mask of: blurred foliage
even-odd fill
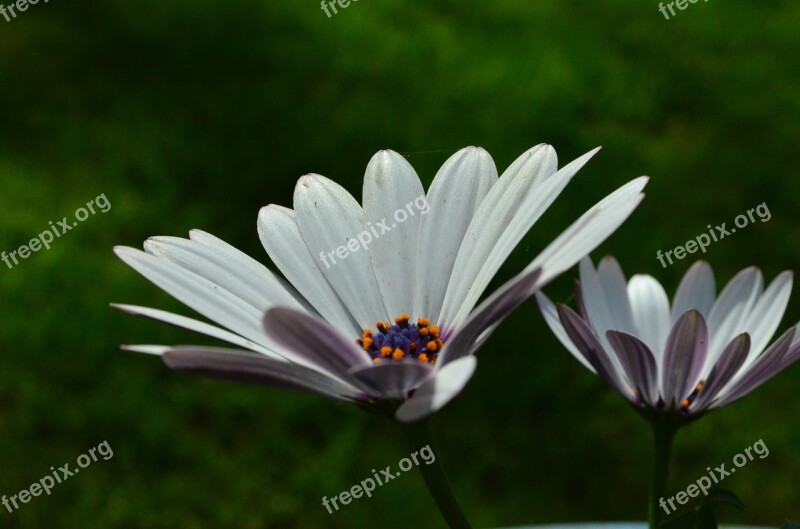
[[[108,302],[136,303],[191,314],[114,257],[113,244],[138,245],[151,234],[185,235],[190,228],[204,228],[267,263],[254,228],[258,208],[269,203],[290,204],[295,179],[309,171],[329,175],[359,196],[364,167],[375,150],[389,147],[407,155],[427,186],[441,163],[456,149],[473,143],[489,149],[501,170],[526,148],[543,141],[556,145],[563,163],[598,145],[604,146],[524,240],[495,279],[496,286],[520,269],[588,206],[640,173],[652,175],[644,204],[596,254],[614,253],[628,273],[653,273],[672,291],[690,260],[662,269],[655,256],[765,201],[773,216],[711,246],[706,254],[722,283],[743,267],[757,263],[769,279],[800,262],[798,123],[800,119],[800,4],[786,0],[699,2],[667,22],[654,1],[498,0],[491,2],[369,0],[355,3],[328,19],[317,2],[77,1],[33,5],[9,23],[0,18],[0,250],[11,251],[102,192],[112,201],[112,211],[94,216],[12,270],[0,264],[0,494],[11,495],[107,439],[115,454],[12,513],[0,512],[0,527],[198,528],[443,527],[419,475],[412,473],[329,516],[320,503],[409,453],[399,430],[390,422],[314,397],[197,379],[170,372],[155,358],[118,351],[121,343],[197,343],[188,333],[114,312]],[[506,321],[480,353],[480,369],[463,394],[439,415],[440,451],[460,500],[476,526],[645,518],[651,442],[645,423],[562,349],[529,302]],[[749,507],[736,522],[776,525],[782,518],[799,518],[796,480],[800,467],[800,433],[796,418],[800,367],[795,366],[750,397],[687,428],[678,438],[670,490],[676,491],[761,438],[771,454],[725,482]],[[546,289],[556,299],[568,299],[574,270]],[[800,316],[796,295],[782,329]]]

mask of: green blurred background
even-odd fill
[[[768,279],[800,262],[799,238],[800,4],[789,1],[702,1],[666,21],[654,0],[418,1],[361,0],[328,19],[316,1],[75,1],[34,5],[9,23],[0,17],[0,250],[10,251],[103,192],[113,205],[12,269],[0,265],[0,494],[11,495],[107,439],[115,454],[12,513],[0,510],[0,528],[301,528],[444,527],[418,473],[410,473],[330,516],[320,503],[410,452],[395,424],[319,398],[193,378],[167,370],[156,358],[119,351],[119,343],[198,343],[192,334],[114,312],[108,302],[142,304],[193,315],[117,259],[110,250],[116,244],[138,246],[150,235],[184,235],[192,228],[204,228],[267,263],[256,233],[256,212],[267,203],[290,205],[295,179],[310,171],[330,176],[360,197],[364,166],[375,151],[389,147],[407,155],[427,186],[441,163],[460,147],[479,144],[490,152],[501,170],[528,147],[544,141],[556,146],[562,164],[598,145],[604,146],[519,246],[492,284],[496,286],[519,270],[587,207],[640,173],[652,175],[644,204],[596,254],[617,255],[627,273],[654,273],[672,293],[690,260],[662,270],[655,256],[765,201],[773,215],[708,248],[720,283],[751,263],[761,266]],[[650,466],[650,431],[623,401],[569,356],[547,329],[531,302],[507,319],[480,353],[480,367],[464,393],[438,416],[439,450],[458,496],[476,526],[644,518]],[[670,490],[676,492],[761,438],[771,452],[724,482],[749,505],[746,514],[725,513],[726,521],[778,525],[786,516],[799,518],[800,430],[797,426],[800,366],[793,367],[750,397],[685,429],[678,439]],[[568,300],[575,269],[546,288],[552,298]],[[794,296],[781,330],[800,319],[800,297]]]

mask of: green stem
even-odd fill
[[[673,442],[677,429],[675,425],[671,424],[654,422],[653,426],[655,451],[654,455],[653,478],[649,509],[649,529],[658,529],[666,513],[661,506],[659,500],[664,497],[666,490],[670,458]]]
[[[425,447],[429,446],[435,457],[431,463],[423,462],[418,467],[429,490],[441,513],[450,529],[472,529],[455,498],[449,485],[436,448],[434,444],[429,419],[424,419],[417,422],[405,425],[412,450],[417,451]]]

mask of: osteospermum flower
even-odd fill
[[[377,152],[367,167],[363,189],[363,207],[342,186],[316,174],[302,177],[295,188],[293,210],[272,204],[260,210],[257,229],[266,251],[284,278],[222,241],[202,231],[192,231],[189,238],[157,237],[146,240],[143,251],[125,247],[115,248],[117,255],[149,280],[202,315],[227,329],[151,308],[117,305],[120,309],[226,341],[240,349],[204,347],[130,346],[126,349],[163,355],[164,362],[173,369],[212,377],[257,383],[395,410],[400,421],[416,420],[438,409],[460,392],[477,365],[473,353],[505,316],[541,286],[577,262],[615,230],[640,202],[646,177],[633,180],[593,207],[551,244],[528,267],[475,308],[487,285],[515,246],[596,150],[558,170],[555,150],[541,144],[524,153],[499,178],[490,154],[479,148],[465,148],[451,157],[437,174],[427,194],[412,167],[397,152]]]
[[[792,272],[784,271],[765,289],[759,268],[751,267],[740,271],[717,296],[712,268],[704,261],[696,262],[684,276],[671,305],[661,284],[649,275],[635,275],[627,282],[617,261],[607,256],[595,270],[588,257],[581,261],[578,300],[580,315],[564,305],[555,306],[540,292],[536,296],[547,323],[566,348],[582,363],[637,407],[656,414],[675,414],[687,421],[743,397],[800,358],[800,336],[796,336],[796,327],[791,327],[771,345],[767,347],[783,316],[792,289]]]

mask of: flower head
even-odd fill
[[[212,377],[258,383],[396,410],[398,420],[416,420],[442,407],[462,389],[476,368],[474,353],[506,315],[556,275],[570,267],[612,233],[641,201],[645,177],[630,182],[593,207],[551,244],[526,268],[478,306],[479,298],[511,251],[576,173],[596,151],[590,152],[558,170],[555,150],[542,144],[524,153],[499,178],[492,159],[484,149],[470,147],[457,152],[439,170],[427,194],[409,162],[393,151],[381,151],[372,158],[366,170],[362,205],[338,184],[319,175],[304,175],[296,185],[293,210],[271,204],[260,210],[257,229],[268,254],[283,277],[208,233],[192,230],[189,239],[156,236],[144,243],[144,252],[121,246],[114,250],[124,261],[162,289],[223,328],[151,308],[117,305],[124,311],[192,330],[239,346],[238,350],[204,347],[128,346],[130,350],[159,354],[174,369]]]
[[[717,297],[712,269],[706,262],[698,261],[685,273],[671,306],[662,285],[649,275],[635,275],[627,282],[617,261],[607,256],[595,269],[588,257],[581,261],[578,300],[580,315],[564,305],[554,306],[541,292],[535,295],[549,327],[577,359],[645,413],[672,414],[690,421],[712,409],[724,406],[754,390],[800,357],[800,336],[795,337],[796,327],[790,327],[772,346],[767,346],[785,311],[792,285],[792,272],[782,272],[765,290],[761,271],[753,266],[738,272]]]

